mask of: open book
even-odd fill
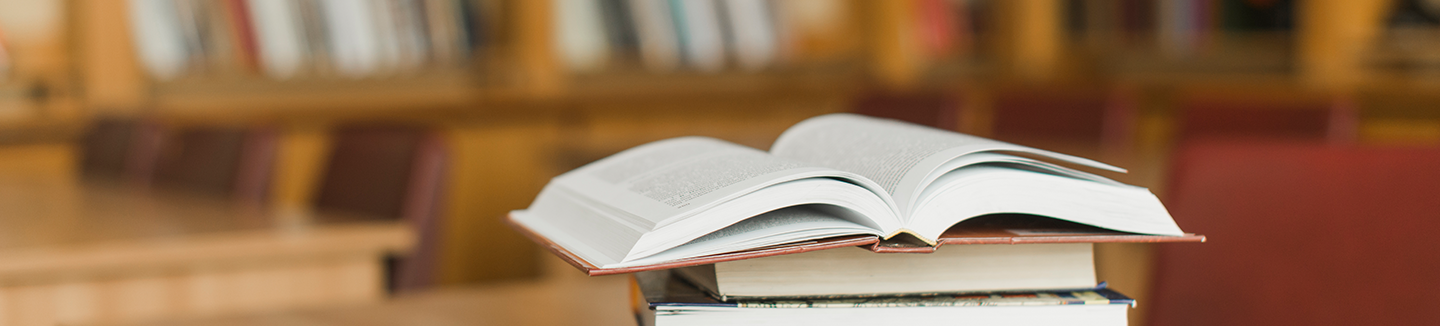
[[[1119,168],[1087,159],[894,121],[849,114],[832,114],[809,119],[787,129],[768,152],[704,137],[685,137],[663,140],[625,150],[554,178],[527,209],[510,212],[510,223],[592,275],[713,263],[697,257],[725,256],[729,260],[846,246],[873,244],[879,239],[905,238],[931,248],[944,242],[950,227],[968,219],[995,214],[1025,214],[1043,216],[1106,229],[1115,233],[1151,235],[1137,239],[1073,238],[1050,242],[1159,241],[1201,241],[1203,237],[1183,233],[1156,197],[1144,188],[1126,185],[1097,175],[1009,153],[1023,153],[1094,168],[1122,172]],[[1023,242],[1008,237],[1005,243]]]

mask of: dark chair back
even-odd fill
[[[172,134],[162,142],[155,175],[156,185],[189,191],[234,197],[245,203],[258,204],[264,201],[275,160],[277,140],[274,131],[262,128],[244,129],[236,128],[185,129]]]
[[[315,203],[316,209],[362,214],[385,218],[401,219],[413,225],[419,231],[419,242],[413,253],[397,260],[392,268],[391,289],[397,291],[410,291],[431,285],[436,272],[436,262],[439,246],[440,209],[442,202],[447,156],[442,139],[438,134],[423,129],[398,127],[358,127],[339,130],[334,135],[328,166],[321,181]]]
[[[145,183],[149,181],[152,175],[155,163],[155,159],[161,139],[160,126],[151,122],[135,119],[105,117],[96,119],[88,128],[82,140],[81,173],[87,177]]]
[[[1366,148],[1290,142],[1277,143],[1196,141],[1179,150],[1167,203],[1178,223],[1188,231],[1208,235],[1207,244],[1161,244],[1157,250],[1153,294],[1140,307],[1148,310],[1150,326],[1207,325],[1440,325],[1440,310],[1430,308],[1432,289],[1440,289],[1440,259],[1435,259],[1440,243],[1440,186],[1440,148]]]
[[[1307,97],[1303,96],[1245,97],[1236,98],[1219,96],[1196,95],[1182,101],[1178,118],[1177,138],[1182,142],[1200,139],[1257,139],[1298,140],[1320,142],[1347,142],[1353,140],[1356,134],[1357,114],[1353,101],[1342,97]]]

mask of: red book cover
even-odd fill
[[[958,13],[952,6],[944,0],[918,0],[913,8],[917,11],[917,33],[925,55],[935,58],[945,57],[955,52],[958,48]]]
[[[259,63],[258,46],[255,36],[253,21],[250,15],[248,4],[245,0],[226,0],[226,4],[230,18],[231,25],[236,46],[239,51],[239,59],[243,70],[249,72],[259,71]]]

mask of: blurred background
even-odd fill
[[[881,116],[1099,159],[1131,170],[1109,176],[1157,192],[1186,231],[1209,235],[1210,244],[1097,244],[1097,268],[1102,279],[1141,302],[1131,315],[1134,325],[1279,323],[1438,322],[1434,315],[1415,315],[1425,290],[1440,287],[1429,226],[1439,226],[1440,148],[1440,0],[891,0],[0,0],[0,325],[30,325],[147,322],[261,315],[394,323],[493,320],[514,324],[630,324],[623,277],[585,278],[504,224],[504,214],[525,207],[550,177],[618,151],[662,138],[700,134],[764,149],[787,127],[810,116],[841,111]],[[282,317],[252,317],[231,322],[272,323]]]

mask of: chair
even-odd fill
[[[1277,139],[1304,140],[1320,142],[1348,142],[1356,138],[1357,112],[1352,100],[1342,97],[1331,98],[1296,96],[1259,96],[1241,97],[1218,95],[1196,94],[1182,101],[1178,122],[1177,138],[1182,142],[1198,139],[1224,138],[1229,139]]]
[[[328,163],[315,202],[316,209],[361,214],[407,221],[419,231],[419,241],[414,252],[406,257],[392,259],[389,289],[399,292],[421,289],[433,284],[439,245],[440,208],[442,203],[447,156],[441,136],[421,129],[398,127],[352,127],[335,132]]]
[[[1213,140],[1189,142],[1179,151],[1167,202],[1176,221],[1188,231],[1205,234],[1210,238],[1203,244],[1161,245],[1157,248],[1154,292],[1139,307],[1149,310],[1150,326],[1205,325],[1440,325],[1440,311],[1431,307],[1431,291],[1440,287],[1440,261],[1434,258],[1440,247],[1440,214],[1440,148],[1364,148],[1291,141],[1243,142]]]
[[[154,168],[156,152],[160,141],[160,128],[157,124],[143,120],[109,117],[102,117],[95,120],[87,129],[82,141],[82,152],[80,165],[83,175],[92,178],[123,180],[130,182],[144,183],[149,181]]]
[[[244,203],[259,204],[264,202],[276,156],[277,138],[273,130],[262,128],[245,129],[233,128],[203,128],[175,132],[162,142],[155,174],[155,184],[159,186],[195,192],[227,196],[231,196]]]

